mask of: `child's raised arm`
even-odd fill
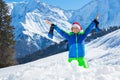
[[[62,36],[67,39],[69,38],[69,34],[63,30],[58,27],[58,26],[54,24],[50,21],[49,20],[45,20],[45,23],[49,25],[50,25],[51,29],[50,32],[51,30],[50,34],[51,32],[53,34],[52,30],[53,32],[54,29]]]
[[[97,14],[96,18],[92,21],[92,22],[86,29],[83,35],[84,39],[86,38],[89,33],[90,33],[94,26],[97,28],[98,28],[98,23],[99,25],[98,19],[100,15],[101,14]]]

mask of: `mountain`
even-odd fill
[[[81,22],[79,23],[83,26],[84,30],[88,24],[94,19],[98,11],[99,12],[101,16],[99,20],[100,22],[100,26],[101,28],[105,28],[109,26],[118,26],[120,25],[119,21],[120,15],[120,10],[119,6],[120,2],[119,0],[105,0],[107,1],[99,0],[93,0],[78,10],[68,11],[52,6],[46,4],[41,2],[40,0],[32,0],[28,2],[10,3],[8,3],[9,8],[11,16],[12,16],[12,21],[11,25],[14,26],[15,29],[14,34],[15,32],[16,48],[16,57],[22,57],[26,55],[26,54],[30,54],[40,49],[46,48],[47,47],[56,43],[58,43],[64,39],[58,33],[54,32],[54,34],[55,34],[53,39],[48,38],[47,35],[47,34],[49,30],[49,25],[44,24],[44,20],[48,19],[59,26],[62,26],[59,28],[66,30],[66,31],[70,31],[71,25],[72,22],[76,21]]]
[[[86,50],[86,58],[88,62],[89,66],[88,70],[81,67],[79,67],[77,62],[76,61],[72,61],[72,63],[68,63],[67,60],[68,56],[68,52],[61,53],[50,57],[45,58],[32,62],[26,64],[9,67],[0,69],[0,79],[3,80],[28,80],[26,79],[33,80],[71,80],[109,80],[119,80],[120,78],[119,73],[120,75],[120,57],[119,59],[120,53],[120,39],[119,37],[120,33],[120,29],[92,41],[86,45],[85,44]]]
[[[72,16],[69,20],[69,22],[77,21],[81,23],[81,24],[85,29],[86,25],[89,25],[92,19],[93,20],[98,12],[100,15],[100,19],[99,17],[100,25],[99,23],[100,28],[105,28],[111,26],[120,26],[119,20],[120,18],[120,7],[119,9],[120,5],[120,0],[104,0],[106,1],[100,0],[93,0],[87,4],[80,9],[73,12],[72,15]]]
[[[32,0],[28,3],[23,2],[19,3],[15,3],[9,4],[10,8],[10,12],[12,16],[12,21],[11,26],[12,24],[15,28],[15,32],[14,30],[15,35],[16,45],[16,57],[22,57],[28,54],[32,53],[40,49],[42,49],[48,46],[59,42],[64,39],[59,35],[55,35],[57,36],[52,40],[47,37],[47,36],[49,29],[49,25],[46,25],[44,22],[44,20],[49,19],[54,22],[55,22],[59,23],[57,24],[64,27],[70,25],[70,23],[66,21],[69,19],[66,17],[64,13],[61,9],[46,5],[47,4],[42,3],[38,0]],[[68,14],[68,12],[65,13]],[[57,33],[56,33],[54,34],[59,34]],[[68,29],[67,27],[66,29]]]

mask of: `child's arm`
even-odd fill
[[[94,26],[97,28],[98,28],[98,23],[99,25],[98,19],[100,14],[97,14],[96,18],[92,21],[92,22],[86,29],[83,35],[83,39],[85,39],[89,33],[90,33]]]
[[[52,26],[50,27],[52,27],[62,36],[67,39],[69,38],[69,34],[63,30],[61,29],[56,25],[55,25],[51,22],[47,20],[46,19],[46,23],[50,25]]]
[[[61,29],[56,25],[54,25],[54,29],[62,36],[67,39],[69,38],[69,34],[63,30]]]
[[[91,23],[86,29],[83,35],[83,38],[84,40],[91,31],[95,25],[95,22],[93,20]]]

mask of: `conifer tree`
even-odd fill
[[[14,35],[13,34],[13,27],[10,25],[11,21],[11,16],[9,14],[8,7],[3,0],[0,0],[0,68],[9,66],[14,64],[15,63],[14,56],[15,51],[14,53],[15,41],[13,39]]]

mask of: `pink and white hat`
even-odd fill
[[[76,28],[80,29],[81,32],[82,28],[81,25],[77,22],[73,22],[72,27],[78,27]]]

